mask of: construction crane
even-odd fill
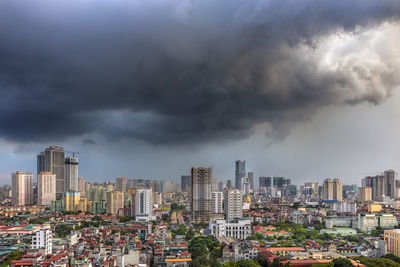
[[[67,151],[63,151],[66,153],[71,153],[75,159],[75,154],[79,155],[80,153],[81,152]]]

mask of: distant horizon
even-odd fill
[[[145,177],[176,181],[193,166],[213,166],[214,176],[222,180],[234,179],[234,160],[247,159],[246,171],[253,170],[258,184],[258,177],[273,174],[290,178],[297,186],[308,181],[321,181],[327,177],[337,177],[349,184],[360,184],[364,176],[389,169],[400,170],[400,92],[400,2],[396,0],[338,0],[334,1],[304,0],[239,0],[103,1],[38,0],[29,2],[2,0],[0,4],[0,58],[0,183],[8,183],[11,172],[18,169],[36,172],[35,154],[51,144],[58,144],[70,151],[80,152],[80,174],[89,181],[100,181],[120,176]]]

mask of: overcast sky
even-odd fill
[[[166,179],[178,182],[182,174],[189,174],[192,166],[213,166],[214,176],[223,180],[234,178],[234,160],[241,159],[247,160],[247,171],[255,171],[255,176],[276,175],[290,177],[295,184],[337,176],[346,183],[359,183],[364,176],[388,169],[400,170],[400,92],[400,2],[396,0],[341,0],[331,1],[309,0],[220,0],[151,0],[145,1],[123,0],[50,0],[22,1],[2,0],[0,6],[0,183],[10,183],[10,173],[16,170],[36,172],[36,154],[49,145],[59,145],[68,150],[80,152],[80,175],[91,181],[113,180],[117,177]]]

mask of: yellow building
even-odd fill
[[[368,212],[371,213],[377,213],[381,211],[382,211],[382,206],[378,204],[369,204],[368,207]]]
[[[244,196],[243,199],[243,203],[247,203],[251,205],[251,195],[248,194]]]
[[[107,192],[106,199],[106,209],[108,214],[117,215],[119,210],[119,209],[124,207],[124,192],[114,191],[110,192]]]
[[[363,202],[372,201],[372,187],[359,187],[358,190],[358,200],[359,202]]]
[[[78,191],[67,191],[69,192],[65,192],[64,199],[64,207],[65,211],[70,211],[74,212],[78,211],[79,206],[80,202],[80,192]]]
[[[400,229],[392,229],[390,230],[385,230],[384,233],[384,239],[386,242],[386,247],[387,253],[392,253],[396,256],[400,257]]]
[[[85,197],[81,197],[83,198],[80,198],[78,207],[78,211],[85,212],[87,211],[87,199]]]

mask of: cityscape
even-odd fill
[[[400,0],[37,0],[0,0],[0,267],[400,267],[400,31]]]
[[[61,146],[49,146],[36,156],[37,164],[36,173],[17,171],[11,174],[11,183],[0,188],[0,234],[1,260],[3,265],[18,266],[186,266],[343,266],[347,265],[366,266],[380,263],[395,266],[400,259],[400,224],[400,181],[395,170],[386,170],[375,176],[368,176],[362,179],[362,185],[348,184],[337,178],[327,178],[323,182],[311,181],[299,186],[292,184],[291,178],[281,177],[259,176],[259,187],[254,186],[255,173],[246,169],[246,160],[238,160],[232,164],[233,180],[222,181],[214,177],[212,167],[191,167],[186,174],[182,175],[180,184],[167,181],[117,177],[112,181],[91,183],[79,176],[79,152],[66,151]]]

